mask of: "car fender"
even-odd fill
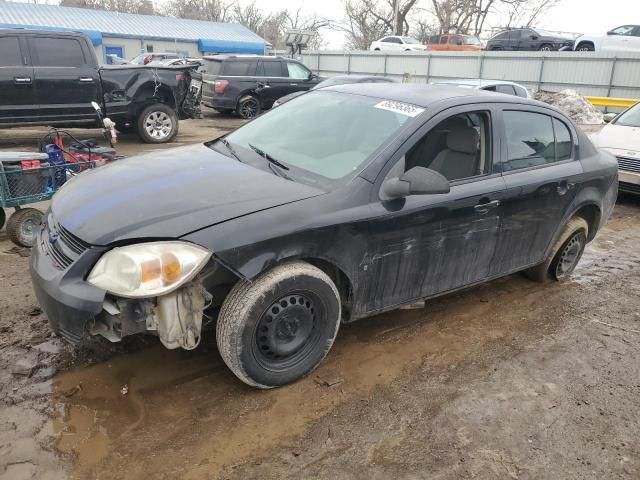
[[[585,207],[596,207],[599,213],[599,218],[601,218],[603,209],[601,199],[602,195],[594,185],[593,187],[588,187],[579,192],[576,196],[571,205],[558,225],[550,242],[545,252],[544,258],[547,258],[551,253],[551,249],[555,244],[562,233],[563,230],[571,218],[573,218],[579,211]],[[601,225],[599,219],[598,219],[596,232],[589,232],[589,238],[593,239]]]
[[[591,42],[594,46],[594,48],[596,51],[600,49],[601,45],[601,41],[602,37],[593,35],[582,35],[575,40],[574,45],[574,49],[577,49],[578,45],[582,42]]]

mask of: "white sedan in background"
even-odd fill
[[[424,51],[428,48],[418,40],[414,38],[405,36],[388,36],[371,43],[370,50],[375,51]]]
[[[590,136],[595,146],[612,154],[617,157],[619,166],[619,190],[640,195],[640,102],[616,117],[607,125],[598,132]]]

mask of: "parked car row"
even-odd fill
[[[484,50],[493,51],[581,51],[640,52],[640,25],[629,24],[617,27],[602,34],[586,34],[575,38],[536,28],[530,28],[510,29],[499,33],[490,38],[484,46]],[[388,36],[372,43],[369,49],[375,51],[423,51],[427,50],[442,51],[478,51],[483,49],[480,40],[475,36],[459,34],[444,34],[431,36],[425,45],[412,37],[400,36]]]

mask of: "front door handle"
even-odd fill
[[[14,83],[17,84],[31,84],[32,82],[32,81],[31,77],[14,77]]]
[[[79,80],[80,82],[85,83],[92,83],[94,82],[94,78],[90,77],[80,77]]]
[[[486,201],[481,200],[481,202],[474,206],[475,210],[481,213],[485,213],[491,210],[497,208],[500,204],[500,200]]]

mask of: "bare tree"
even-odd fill
[[[232,7],[234,6],[234,2],[230,2],[222,0],[173,0],[167,4],[163,12],[165,14],[181,18],[221,22],[228,21],[230,17]]]
[[[561,0],[502,0],[508,6],[507,11],[508,19],[506,27],[533,27],[537,21],[549,12],[553,8],[559,4]]]

